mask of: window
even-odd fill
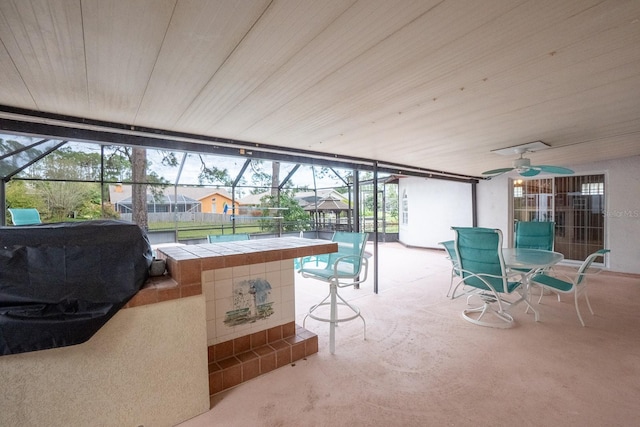
[[[555,221],[555,239],[554,246],[556,251],[563,253],[566,259],[582,261],[590,254],[604,247],[605,238],[604,209],[605,194],[604,175],[586,175],[525,180],[519,179],[513,181],[513,217],[515,221]]]
[[[602,182],[599,182],[595,183],[582,183],[582,191],[581,191],[583,195],[604,195],[604,183]]]
[[[403,190],[402,199],[402,222],[403,226],[408,224],[408,197],[407,193],[405,188],[405,190]]]
[[[553,217],[553,211],[552,207],[553,203],[553,179],[548,179],[526,180],[518,179],[513,181],[513,192],[514,220],[519,221],[551,221]]]

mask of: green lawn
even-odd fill
[[[221,224],[202,223],[190,222],[179,222],[177,226],[179,239],[190,239],[205,238],[209,235],[229,234],[233,234],[233,228],[229,223]],[[241,224],[236,226],[236,233],[258,233],[266,231],[265,228],[255,224]],[[153,222],[149,224],[149,231],[170,230],[174,230],[176,226],[175,222]]]

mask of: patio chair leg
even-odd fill
[[[540,295],[538,300],[538,304],[540,304],[544,295],[544,290],[545,290],[543,286],[539,286],[540,288]]]
[[[461,314],[462,318],[477,325],[496,328],[509,328],[513,326],[514,321],[513,317],[506,312],[492,309],[487,303],[482,306],[463,310]],[[482,321],[483,316],[488,312],[496,316],[500,321],[499,323]],[[470,316],[470,314],[480,312],[480,315],[476,318]]]
[[[333,354],[335,353],[335,329],[337,321],[337,302],[336,298],[337,294],[337,288],[336,284],[332,282],[330,286],[331,299],[330,302],[330,353]]]
[[[539,314],[537,310],[535,310],[528,300],[525,297],[524,301],[527,307],[525,311],[525,313],[528,313],[528,310],[530,307],[534,314],[534,319],[536,322],[539,321]]]
[[[574,292],[575,298],[574,296],[576,310],[579,320],[583,327],[585,326],[585,324],[580,313],[578,302],[578,293],[576,292]]]
[[[347,302],[340,294],[336,294],[340,301],[335,305],[342,305],[348,307],[354,314],[348,317],[343,318],[342,320],[338,319],[336,322],[336,326],[338,326],[340,321],[346,321],[355,319],[356,317],[360,317],[363,322],[363,339],[366,340],[366,322],[364,318],[361,314],[359,308]]]
[[[321,302],[311,307],[303,320],[303,327],[305,327],[307,317],[320,321],[330,323],[329,345],[331,354],[335,354],[335,330],[339,323],[352,320],[359,316],[362,319],[364,327],[364,338],[366,341],[366,322],[364,318],[361,314],[359,308],[349,303],[337,292],[338,284],[332,281],[330,284],[330,292]],[[349,315],[344,315],[340,318],[338,311],[338,306],[344,306],[354,312]],[[320,314],[314,312],[319,308],[329,306],[329,313],[328,317],[324,317]]]
[[[587,305],[591,314],[594,315],[594,313],[590,304],[590,302],[585,288],[584,294]]]

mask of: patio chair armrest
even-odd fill
[[[588,269],[588,270],[580,274],[587,276],[591,276],[600,274],[604,270],[600,268],[595,269],[591,268]]]
[[[482,281],[489,289],[491,291],[497,295],[499,293],[511,293],[521,285],[522,285],[522,280],[512,281],[508,280],[520,274],[508,274],[504,276],[500,275],[495,275],[483,273],[476,273],[466,270],[461,269],[461,279],[454,290],[454,295],[456,290],[460,284],[465,284],[473,287],[474,286],[467,283],[465,283],[466,279],[475,277]],[[508,285],[508,289],[501,292],[499,292],[488,282],[487,278],[503,279],[507,280]],[[509,284],[515,284],[514,286],[510,286]]]
[[[333,268],[334,272],[334,276],[337,280],[337,285],[340,287],[350,286],[356,284],[362,283],[366,281],[368,274],[368,260],[366,256],[354,255],[346,255],[336,259]],[[345,272],[338,269],[341,263],[353,264],[345,261],[349,259],[358,260],[360,264],[357,269],[353,274],[345,274]],[[352,281],[345,283],[339,279],[352,279]],[[364,269],[364,277],[359,277],[363,271]]]

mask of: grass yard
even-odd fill
[[[196,222],[180,222],[177,224],[178,236],[179,239],[192,239],[205,238],[209,235],[233,234],[233,228],[229,223],[221,224],[216,224]],[[236,227],[236,233],[246,233],[250,234],[268,231],[268,229],[256,224],[238,224]],[[173,222],[151,222],[149,225],[149,231],[174,230],[177,225]]]

